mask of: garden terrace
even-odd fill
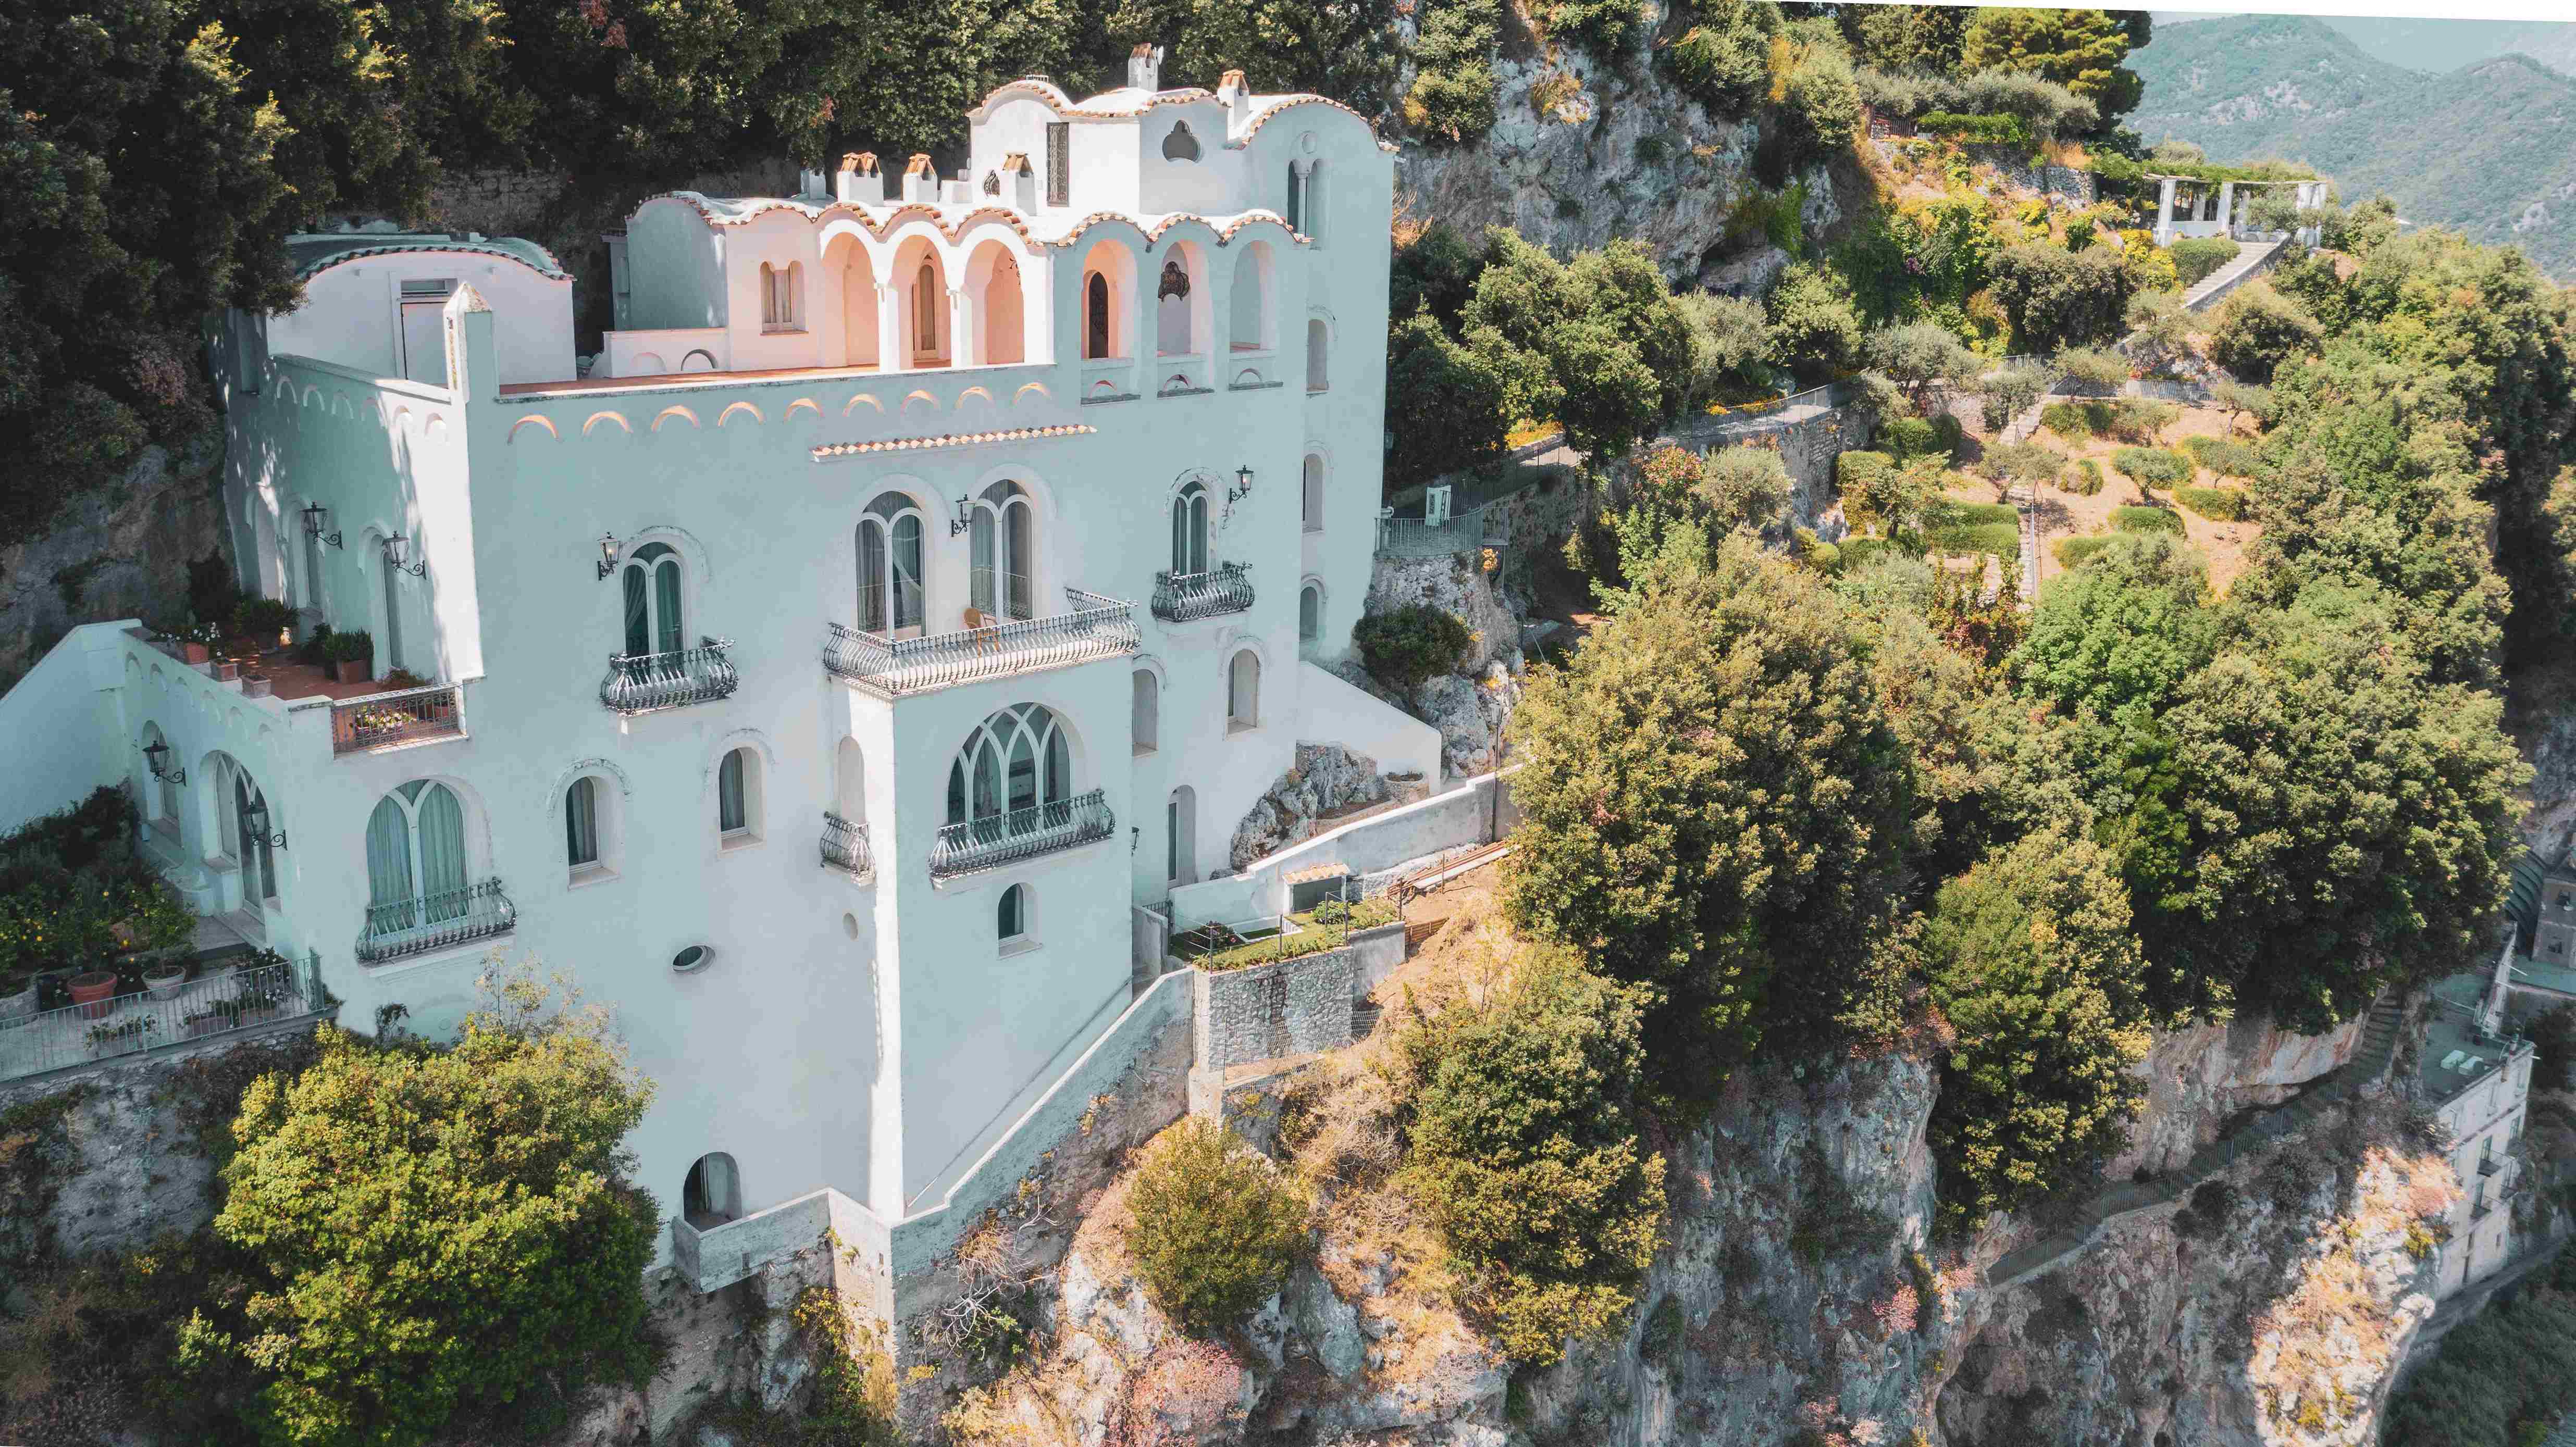
[[[270,952],[236,948],[191,955],[179,980],[121,992],[96,1002],[64,1004],[23,1016],[0,1018],[0,1081],[73,1072],[104,1061],[173,1050],[205,1039],[318,1020],[337,1008],[319,985],[317,955],[300,964]]]

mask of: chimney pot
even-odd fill
[[[1162,47],[1141,43],[1135,47],[1128,61],[1127,74],[1130,87],[1151,93],[1159,89],[1159,67],[1165,53]]]

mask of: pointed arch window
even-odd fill
[[[994,713],[972,732],[954,760],[948,785],[946,821],[952,825],[993,820],[1011,834],[1043,828],[1044,805],[1064,803],[1073,793],[1069,741],[1057,717],[1042,705],[1020,704]]]
[[[903,493],[888,491],[870,502],[857,528],[859,616],[861,630],[897,638],[918,636],[924,624],[924,516]]]
[[[987,488],[977,501],[970,525],[970,604],[984,614],[1019,619],[1033,618],[1032,574],[1034,550],[1033,509],[1028,495],[1016,482],[1005,479]]]
[[[1171,572],[1187,575],[1208,572],[1208,493],[1201,483],[1192,480],[1173,499],[1171,514],[1172,555]]]
[[[625,653],[630,657],[676,652],[683,648],[682,567],[679,554],[667,544],[653,542],[634,550],[623,567]]]
[[[366,858],[369,886],[368,935],[379,936],[460,918],[467,912],[469,876],[462,804],[449,787],[432,781],[412,781],[383,797],[372,813],[366,830]]]

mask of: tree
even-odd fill
[[[2078,347],[2066,350],[2057,356],[2054,364],[2066,377],[2090,387],[2117,390],[2129,380],[2131,369],[2129,362],[2121,353],[2105,348]]]
[[[1193,1335],[1217,1335],[1234,1329],[1278,1291],[1306,1249],[1309,1202],[1302,1191],[1222,1124],[1193,1115],[1168,1130],[1147,1149],[1129,1194],[1126,1242],[1148,1293],[1165,1313]]]
[[[1838,581],[1837,591],[1876,616],[1877,636],[1869,661],[1883,712],[1909,753],[1918,808],[1913,830],[1916,875],[1936,881],[1966,869],[1998,844],[2052,824],[2081,833],[2091,818],[2065,765],[2069,753],[2068,724],[2017,699],[1973,656],[1940,640],[1923,616],[1933,580],[1922,561],[1881,555],[1857,576]],[[1901,591],[1904,596],[1877,603],[1876,595]]]
[[[1979,380],[1987,363],[1959,341],[1955,333],[1937,323],[1919,322],[1889,326],[1869,333],[1865,350],[1870,366],[1902,386],[1918,413],[1931,410],[1934,391],[1943,388],[1963,388]]]
[[[1497,115],[1497,86],[1491,60],[1499,29],[1499,6],[1490,0],[1443,0],[1424,6],[1414,53],[1417,75],[1401,109],[1407,123],[1457,146],[1477,139],[1492,127]]]
[[[1393,327],[1388,355],[1386,422],[1391,441],[1385,464],[1387,483],[1394,488],[1419,484],[1458,468],[1472,466],[1500,455],[1508,434],[1507,387],[1489,354],[1453,341],[1428,314],[1417,314]]]
[[[2075,254],[2046,241],[2031,241],[2008,247],[1996,257],[1992,290],[2011,322],[2017,346],[2030,351],[2051,352],[2084,345],[2116,334],[2134,284],[2117,251],[2097,245]]]
[[[1925,511],[1944,493],[1947,454],[1929,453],[1899,462],[1885,453],[1852,450],[1837,457],[1838,483],[1846,516],[1857,527],[1894,534],[1917,526]]]
[[[1982,382],[1982,419],[1990,432],[1998,432],[2047,396],[2058,380],[2057,370],[2053,367],[2023,363],[2009,366],[1986,376]]]
[[[1982,467],[1996,481],[1999,493],[2016,484],[2034,487],[2056,483],[2064,473],[2068,460],[2064,453],[2037,441],[1996,445],[1988,448]]]
[[[589,1382],[642,1382],[657,1366],[642,1286],[660,1220],[650,1198],[629,1183],[624,1137],[641,1121],[651,1093],[594,1014],[544,1011],[543,992],[519,978],[470,1017],[452,1048],[383,1048],[325,1027],[318,1062],[292,1080],[266,1075],[245,1093],[214,1231],[252,1265],[239,1346],[212,1324],[189,1334],[193,1354],[239,1356],[267,1380],[256,1407],[264,1437],[293,1443],[428,1443],[453,1419],[539,1429],[563,1422]]]
[[[1759,302],[1707,292],[1685,292],[1673,299],[1690,338],[1690,359],[1686,373],[1665,379],[1681,409],[1699,409],[1716,400],[1729,382],[1752,380],[1768,372],[1762,363],[1768,344],[1767,320]]]
[[[1760,161],[1770,180],[1784,180],[1789,171],[1848,150],[1857,134],[1860,117],[1859,96],[1848,52],[1832,21],[1819,18],[1791,22],[1771,44],[1769,98],[1776,108]]]
[[[1391,268],[1389,313],[1399,324],[1426,309],[1443,328],[1456,334],[1488,253],[1445,221],[1434,221],[1394,251]]]
[[[1929,1130],[1946,1217],[1971,1229],[1985,1217],[2093,1176],[2101,1162],[2122,1148],[2144,1091],[2129,1072],[2150,1045],[2140,946],[2131,931],[2129,899],[2107,853],[2085,839],[2042,830],[1990,854],[1968,873],[1942,886],[1923,934],[1931,1000],[1956,1032]]]
[[[2231,431],[2239,420],[2250,418],[2259,426],[2270,421],[2275,401],[2269,388],[2237,381],[2231,378],[2223,378],[2211,385],[2211,400],[2228,413]]]
[[[1807,263],[1790,266],[1768,299],[1770,351],[1773,361],[1811,378],[1842,368],[1857,356],[1862,342],[1862,323],[1848,284],[1834,271]]]
[[[1544,357],[1555,380],[1556,414],[1572,446],[1596,458],[1616,459],[1654,431],[1663,414],[1663,391],[1657,376],[1635,347],[1608,321],[1585,318],[1560,324],[1548,337]]]
[[[2218,625],[2202,560],[2181,538],[2163,534],[2120,534],[2085,566],[2059,575],[2042,588],[2028,633],[2011,659],[2011,670],[2023,694],[2073,710],[2087,708],[2107,717],[2134,703],[2161,714],[2186,679],[2208,662],[2217,649]]]
[[[1884,72],[1956,73],[1959,69],[1966,25],[1972,13],[1961,7],[1931,4],[1876,4],[1838,7],[1836,11],[1857,62]]]
[[[1409,1194],[1422,1202],[1451,1252],[1468,1267],[1468,1302],[1514,1361],[1540,1365],[1558,1360],[1566,1337],[1598,1335],[1622,1321],[1658,1245],[1665,1210],[1664,1163],[1641,1139],[1637,1112],[1646,1066],[1643,1020],[1652,991],[1587,973],[1569,950],[1535,950],[1500,996],[1489,1003],[1460,1002],[1407,1028],[1396,1043],[1413,1109],[1410,1158],[1402,1180]]]
[[[2147,357],[2159,364],[2183,358],[2197,326],[2197,317],[2184,307],[2179,293],[2163,291],[2142,291],[2131,297],[2125,316],[2125,323],[2138,344],[2145,348]]]
[[[2210,333],[2211,357],[2242,379],[2269,382],[2279,366],[2289,358],[2314,353],[2323,339],[2323,328],[2300,307],[2259,279],[2237,287],[2221,304]]]
[[[1795,486],[1777,449],[1743,444],[1711,450],[1706,458],[1696,494],[1722,532],[1741,529],[1760,534],[1780,522]]]
[[[1764,99],[1768,88],[1771,40],[1784,26],[1775,0],[1700,0],[1689,7],[1689,27],[1662,53],[1666,67],[1685,92],[1714,114],[1742,115]]]
[[[2014,9],[1990,7],[1978,9],[1961,39],[1961,65],[1971,71],[1998,69],[2035,74],[2055,82],[2096,103],[2105,122],[2136,108],[2144,87],[2137,74],[2122,67],[2134,44],[2130,30],[2100,9]]]
[[[1835,1013],[1865,928],[1901,859],[1910,795],[1901,748],[1880,713],[1854,626],[1819,580],[1740,537],[1723,543],[1707,568],[1648,580],[1564,669],[1546,672],[1529,688],[1511,726],[1527,762],[1514,788],[1525,817],[1506,865],[1505,908],[1533,937],[1571,944],[1613,977],[1659,987],[1647,1032],[1661,1087],[1686,1099],[1707,1093],[1762,1029],[1817,1029]]]

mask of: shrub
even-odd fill
[[[1848,52],[1831,21],[1802,21],[1771,38],[1769,55],[1770,97],[1775,105],[1762,159],[1782,174],[1849,148],[1857,132],[1860,118],[1859,96]]]
[[[1472,640],[1469,628],[1458,617],[1428,603],[1413,603],[1384,613],[1365,617],[1354,627],[1353,640],[1369,673],[1397,693],[1408,693],[1430,679],[1456,669]]]
[[[1992,289],[2010,319],[2016,342],[2027,351],[2057,351],[2116,335],[2135,285],[2118,252],[2106,247],[2093,247],[2076,254],[2047,241],[2033,241],[2005,248],[1994,260]]]
[[[1964,449],[1965,439],[1964,426],[1956,416],[1945,412],[1932,417],[1932,450],[1954,459]]]
[[[320,640],[326,656],[332,661],[363,661],[373,658],[374,646],[370,632],[362,629],[329,633]]]
[[[1708,508],[1717,527],[1725,531],[1740,528],[1763,532],[1781,519],[1795,486],[1777,449],[1747,444],[1713,449],[1705,459],[1696,492],[1701,503]]]
[[[1437,320],[1426,312],[1398,321],[1391,331],[1387,367],[1386,427],[1391,441],[1384,468],[1388,484],[1400,487],[1423,483],[1451,470],[1474,465],[1499,455],[1506,438],[1506,381],[1490,356],[1453,340]]]
[[[1547,0],[1533,9],[1544,33],[1549,37],[1570,40],[1604,58],[1616,58],[1640,29],[1642,18],[1639,0]]]
[[[2174,499],[2181,506],[2207,519],[2221,521],[2241,521],[2246,515],[2246,492],[2240,488],[2182,487],[2175,490]]]
[[[2230,437],[2194,435],[2184,439],[2182,444],[2199,465],[2222,476],[2251,478],[2259,462],[2259,455],[2254,447]]]
[[[2304,308],[2258,279],[2231,292],[2221,304],[2210,333],[2211,356],[2241,379],[2268,384],[2280,364],[2291,357],[2314,354],[2323,338],[2323,328]]]
[[[1900,462],[1932,452],[1937,445],[1934,427],[1930,421],[1917,417],[1904,417],[1891,420],[1881,428],[1879,440],[1893,458]]]
[[[1303,1192],[1223,1125],[1194,1115],[1174,1126],[1148,1148],[1130,1191],[1127,1244],[1148,1294],[1167,1315],[1195,1336],[1233,1331],[1279,1289],[1306,1248],[1309,1204]]]
[[[2154,445],[2165,429],[2180,419],[2180,408],[2174,404],[2138,397],[2120,397],[2113,402],[2110,431],[2115,438],[2143,446]]]
[[[2119,448],[2112,456],[2112,465],[2145,489],[2174,487],[2189,481],[2194,474],[2194,465],[2187,455],[2164,449],[2131,446]]]
[[[1695,23],[1662,52],[1669,71],[1682,89],[1714,114],[1743,115],[1765,97],[1769,81],[1770,37],[1781,29],[1780,11],[1772,0],[1702,0],[1691,8]]]
[[[2112,410],[2108,403],[2097,401],[2052,402],[2042,410],[2042,426],[2079,445],[2099,433],[2108,433],[2112,418]]]
[[[1989,432],[1998,432],[2044,397],[2055,383],[2056,376],[2052,368],[2024,363],[2008,367],[1983,380],[1982,419]]]
[[[1843,368],[1857,357],[1862,341],[1862,320],[1848,283],[1835,271],[1802,263],[1789,268],[1766,302],[1771,361],[1810,377],[1824,375]]]
[[[295,619],[295,609],[281,600],[252,597],[241,601],[233,611],[231,623],[235,633],[272,642],[280,632],[292,626]]]
[[[2076,460],[2071,467],[2060,479],[2060,488],[2074,495],[2089,496],[2098,495],[2104,484],[2103,474],[2096,460],[2087,458]]]
[[[2027,147],[2033,139],[2029,123],[2017,115],[1972,115],[1935,111],[1926,113],[1918,119],[1918,128],[1963,143],[2011,145]]]
[[[2094,388],[2119,389],[2129,380],[2132,368],[2127,358],[2115,350],[2091,347],[2072,347],[2060,353],[2054,363],[2071,380]]]
[[[1924,534],[1927,545],[1935,552],[1953,556],[1987,553],[2017,556],[2020,536],[2017,510],[2007,504],[1976,504],[1942,501],[1925,510]]]
[[[2241,250],[2239,243],[2225,237],[2179,239],[2169,248],[2180,285],[2186,290],[2222,269],[2237,258]]]
[[[1405,1030],[1396,1045],[1414,1107],[1411,1157],[1402,1180],[1465,1269],[1465,1304],[1515,1362],[1546,1364],[1558,1360],[1566,1337],[1603,1335],[1623,1317],[1657,1248],[1665,1211],[1664,1161],[1643,1143],[1635,1113],[1645,1066],[1643,1017],[1652,991],[1588,973],[1571,950],[1551,949],[1527,957],[1519,977],[1489,1004],[1459,1002]]]
[[[1406,122],[1457,145],[1474,139],[1490,129],[1497,115],[1496,79],[1491,68],[1491,57],[1500,29],[1501,0],[1438,0],[1422,6],[1419,36],[1414,48],[1417,77],[1403,104]]]
[[[2168,508],[2134,506],[2121,506],[2113,510],[2112,527],[2119,532],[2149,534],[2162,533],[2178,535],[2185,533],[2185,527],[2179,514]]]
[[[2079,567],[2109,546],[2115,538],[2107,533],[2062,538],[2055,546],[2054,553],[2061,565],[2070,569]]]

